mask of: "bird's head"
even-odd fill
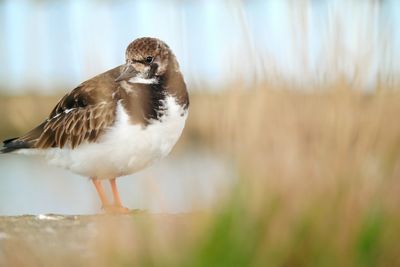
[[[143,38],[139,38],[130,43],[126,50],[126,62],[123,67],[120,76],[115,81],[117,82],[126,80],[131,83],[146,83],[150,84],[154,83],[158,83],[160,78],[166,73],[168,68],[175,67],[170,65],[177,65],[174,55],[168,46],[162,41],[156,38],[144,37]]]

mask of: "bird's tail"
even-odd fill
[[[8,153],[21,149],[25,149],[34,148],[37,140],[40,136],[43,130],[44,124],[45,126],[46,121],[45,121],[39,125],[38,126],[27,133],[19,137],[8,139],[3,141],[3,147],[0,151],[0,153]]]
[[[15,138],[8,139],[3,141],[3,147],[0,151],[2,153],[9,153],[19,149],[26,148],[31,148],[30,144],[26,141],[19,139],[19,137]]]

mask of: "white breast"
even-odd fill
[[[117,117],[115,125],[107,131],[97,143],[90,143],[83,144],[74,149],[65,149],[53,148],[48,150],[46,157],[51,164],[57,165],[71,170],[77,173],[90,177],[96,177],[99,179],[110,179],[116,177],[130,174],[138,171],[153,163],[157,160],[167,155],[180,137],[187,117],[187,112],[176,101],[175,97],[169,96],[164,101],[164,112],[159,120],[152,120],[148,126],[134,125],[130,124],[128,115],[121,104],[118,102],[117,111]]]

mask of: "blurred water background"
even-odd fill
[[[133,39],[143,36],[154,36],[166,41],[176,53],[190,88],[218,89],[240,77],[250,84],[272,79],[279,75],[297,82],[324,82],[344,76],[370,89],[382,80],[394,79],[399,72],[400,63],[400,27],[400,3],[396,0],[372,1],[347,1],[343,0],[321,1],[264,1],[260,0],[238,1],[215,1],[211,0],[197,1],[116,1],[94,0],[87,1],[1,0],[0,5],[0,90],[10,93],[22,93],[33,90],[42,93],[52,93],[56,90],[64,91],[97,74],[124,62],[124,49]]]

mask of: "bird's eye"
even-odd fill
[[[146,57],[145,61],[147,62],[145,63],[152,63],[154,58],[150,56]]]

